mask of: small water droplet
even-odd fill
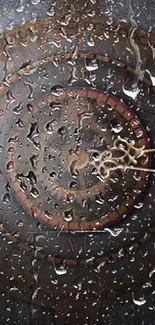
[[[4,148],[1,144],[0,146],[0,152],[3,152],[4,150]]]
[[[31,3],[34,5],[36,5],[40,3],[40,0],[31,0]]]
[[[86,66],[86,70],[89,71],[94,71],[98,69],[98,65],[96,61],[96,59],[94,59],[92,60],[87,62]]]
[[[21,129],[22,127],[23,129],[24,125],[23,121],[19,118],[16,123]]]
[[[56,274],[59,275],[63,275],[67,273],[67,271],[65,267],[64,266],[64,265],[59,266],[59,269],[54,263],[54,269]]]
[[[23,108],[23,106],[21,102],[17,104],[13,109],[14,114],[18,115],[19,114],[22,112]]]
[[[63,126],[58,129],[58,134],[59,134],[61,138],[67,133],[67,128]]]
[[[27,103],[27,108],[28,112],[32,115],[33,118],[34,116],[34,106],[33,105],[29,103],[28,105]]]
[[[54,172],[52,172],[49,174],[51,178],[55,178],[56,174],[56,172],[52,171]]]
[[[2,197],[2,202],[3,200],[4,204],[9,204],[11,201],[10,194],[6,192],[7,193],[4,193]]]
[[[53,132],[53,128],[52,125],[54,121],[53,119],[52,121],[50,121],[46,124],[45,128],[47,133],[50,134],[54,133]]]
[[[134,87],[133,90],[129,90],[125,89],[124,85],[122,88],[124,93],[126,94],[124,95],[128,95],[126,96],[133,98],[131,99],[135,100],[140,91],[141,90],[137,87]]]
[[[14,169],[14,161],[9,161],[6,166],[6,169],[8,172],[12,172]]]
[[[150,279],[152,276],[155,272],[155,267],[152,267],[154,268],[150,271],[149,276]]]
[[[95,43],[93,37],[90,35],[88,35],[86,40],[88,45],[91,47],[94,47]]]
[[[38,287],[34,292],[32,296],[32,301],[35,299],[38,293],[38,292],[41,288],[42,287]]]
[[[33,168],[36,169],[38,161],[37,158],[40,156],[36,155],[32,155],[30,158],[30,162]]]
[[[136,305],[141,306],[145,304],[146,302],[147,301],[143,298],[137,299],[134,298],[134,293],[133,296],[133,301]]]
[[[20,0],[19,7],[15,10],[18,12],[23,12],[24,8],[24,0]]]
[[[140,202],[136,204],[133,206],[137,209],[139,209],[143,207],[143,202]]]
[[[20,185],[20,189],[25,192],[27,191],[27,187],[24,181],[21,181]]]
[[[123,130],[123,128],[119,121],[116,119],[112,119],[110,122],[111,129],[114,133],[118,134],[119,133]]]
[[[72,209],[70,210],[66,210],[64,213],[64,219],[67,223],[68,222],[72,221],[73,217],[73,210]]]
[[[31,213],[34,218],[37,218],[38,216],[38,210],[36,208],[32,207],[31,209]]]
[[[69,184],[69,187],[74,189],[75,188],[77,187],[77,182],[73,181]]]
[[[113,237],[117,237],[123,230],[123,228],[113,229],[113,230],[109,228],[104,228],[104,231],[106,231],[110,233]]]
[[[38,189],[33,187],[30,192],[30,195],[34,197],[36,199],[39,195],[39,190]]]
[[[55,7],[53,6],[47,10],[47,12],[48,16],[53,17],[55,14]]]
[[[53,215],[48,211],[45,211],[45,215],[49,220],[53,219]]]
[[[16,223],[18,227],[22,227],[24,224],[23,220],[21,220],[19,219]]]
[[[36,175],[35,175],[33,171],[29,171],[28,175],[25,177],[31,182],[29,183],[33,186],[36,185],[37,181]]]

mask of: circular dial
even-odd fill
[[[149,158],[148,153],[143,154],[143,149],[148,146],[146,135],[139,121],[128,107],[112,96],[95,90],[83,89],[70,89],[46,95],[33,105],[29,104],[17,120],[11,136],[8,140],[7,161],[6,165],[11,185],[21,204],[38,220],[50,226],[55,226],[63,230],[91,230],[101,228],[114,222],[127,213],[132,207],[145,186],[148,173],[144,168],[149,166]],[[14,112],[20,108],[15,107]]]

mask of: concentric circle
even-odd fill
[[[116,98],[108,94],[96,90],[80,88],[74,89],[60,89],[56,87],[51,89],[51,93],[47,94],[38,101],[27,106],[18,117],[12,131],[8,143],[6,166],[10,183],[20,203],[33,217],[49,226],[73,231],[101,229],[115,222],[130,211],[133,207],[139,196],[144,189],[148,178],[148,173],[145,169],[149,167],[149,153],[141,154],[144,149],[148,149],[148,142],[142,126],[140,122],[130,109]],[[15,107],[16,113],[20,112],[20,107]]]

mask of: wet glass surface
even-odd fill
[[[155,247],[154,236],[155,231],[154,210],[155,193],[154,189],[155,175],[154,155],[155,149],[155,113],[154,109],[155,91],[154,61],[155,57],[154,15],[155,7],[153,1],[100,1],[96,0],[64,1],[19,0],[21,1],[0,1],[0,199],[0,288],[1,304],[0,308],[1,324],[18,324],[31,325],[38,324],[69,325],[140,324],[153,325],[155,321],[154,302],[155,286],[154,282],[155,266],[154,251]]]

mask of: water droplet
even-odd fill
[[[24,125],[23,121],[19,118],[16,123],[21,129],[22,127],[23,129]]]
[[[74,194],[72,193],[67,193],[66,196],[66,202],[68,203],[72,203],[74,200]]]
[[[59,97],[59,96],[63,95],[63,86],[59,85],[55,85],[51,87],[51,93],[54,94],[54,95]],[[57,105],[58,107],[58,102]]]
[[[75,160],[73,160],[70,165],[69,170],[70,168],[70,172],[73,177],[75,176],[76,177],[79,173],[77,167],[77,161]]]
[[[150,279],[155,272],[155,268],[154,266],[152,270],[149,274],[149,277]]]
[[[45,215],[50,221],[53,217],[53,216],[49,211],[45,211]]]
[[[31,209],[31,213],[34,218],[37,218],[38,216],[38,210],[36,208],[32,207]]]
[[[133,98],[131,99],[135,100],[140,91],[140,89],[138,87],[133,89],[134,90],[129,90],[125,89],[124,85],[122,88],[124,93],[126,94],[124,95],[128,95],[126,96]]]
[[[4,115],[4,110],[0,109],[0,117]]]
[[[7,182],[5,186],[6,191],[9,192],[11,189],[9,182]]]
[[[67,128],[63,126],[58,129],[58,133],[61,137],[62,138],[67,132]]]
[[[14,169],[14,161],[9,161],[6,166],[6,169],[8,172],[12,172]]]
[[[20,189],[25,192],[27,191],[27,187],[24,181],[22,180],[20,184]]]
[[[48,122],[45,127],[46,131],[48,134],[52,134],[53,133],[53,129],[52,125],[54,121],[53,119],[52,121]]]
[[[133,301],[136,305],[141,306],[145,304],[146,302],[147,301],[143,298],[141,298],[138,300],[134,299],[134,294],[133,296]]]
[[[18,288],[14,286],[15,287],[10,288],[10,291],[18,291]]]
[[[40,3],[40,0],[31,0],[31,3],[34,5],[36,5]]]
[[[36,169],[38,161],[37,158],[40,156],[36,155],[32,155],[30,158],[30,162],[33,168]]]
[[[17,136],[11,137],[8,139],[8,143],[17,143],[19,139],[20,138],[16,135]]]
[[[59,268],[55,266],[57,265],[54,264],[54,269],[57,275],[63,275],[67,273],[67,271],[64,266],[64,265],[59,266]]]
[[[96,267],[95,272],[99,273],[101,270],[101,269],[105,264],[105,262],[102,262]]]
[[[16,223],[18,227],[22,227],[24,224],[23,220],[18,220]]]
[[[117,119],[112,119],[110,122],[111,129],[114,133],[118,134],[119,133],[123,130],[123,128],[120,123]]]
[[[70,210],[66,210],[64,213],[64,219],[67,223],[68,222],[72,221],[73,217],[73,210],[72,209]]]
[[[0,146],[0,152],[3,152],[4,150],[4,148],[1,144]]]
[[[32,301],[35,299],[38,293],[38,292],[41,288],[42,287],[38,287],[34,292],[32,296]]]
[[[36,185],[37,181],[36,175],[35,175],[33,171],[29,171],[28,175],[25,177],[31,182],[29,183],[33,186]]]
[[[30,195],[34,197],[36,199],[39,195],[39,190],[38,189],[33,187],[30,192]]]
[[[18,12],[23,12],[24,8],[24,0],[20,0],[19,7],[15,10]]]
[[[106,231],[110,233],[113,237],[117,237],[123,230],[123,228],[113,229],[113,230],[109,228],[104,228],[104,231]]]
[[[86,70],[89,71],[94,71],[98,69],[98,65],[96,61],[96,59],[94,59],[92,60],[87,62],[86,66]]]
[[[47,12],[48,16],[53,17],[55,13],[55,7],[53,6],[47,10]]]
[[[86,39],[88,45],[91,47],[94,47],[95,43],[93,37],[90,35],[88,35],[87,37],[87,41]]]
[[[6,192],[7,193],[4,193],[2,197],[2,201],[6,204],[9,204],[11,200],[10,195],[10,194]]]
[[[33,118],[34,116],[34,106],[33,105],[29,103],[28,105],[27,103],[27,107],[28,111],[32,116]]]
[[[79,220],[84,221],[86,220],[86,217],[82,215],[80,215],[79,218]]]
[[[150,74],[150,78],[152,83],[153,88],[155,85],[155,77],[153,77],[153,74],[152,76],[149,70],[147,70],[145,71],[148,72],[149,76]]]
[[[54,178],[56,176],[56,172],[52,171],[54,172],[52,172],[49,174],[51,178]]]
[[[18,115],[19,114],[22,112],[23,108],[23,106],[21,102],[17,104],[13,109],[14,114]]]
[[[143,207],[143,202],[140,202],[136,204],[133,206],[137,209],[139,209]]]
[[[73,181],[69,184],[69,187],[74,189],[75,188],[77,187],[77,182]]]

